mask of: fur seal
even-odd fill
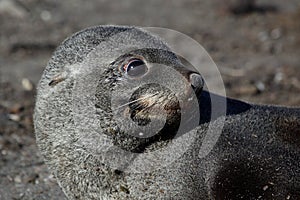
[[[202,90],[204,83],[200,75],[194,71],[187,69],[161,39],[139,28],[122,26],[99,26],[86,29],[68,38],[56,49],[41,78],[37,91],[34,121],[37,143],[50,169],[56,177],[61,188],[69,199],[250,199],[300,199],[300,139],[300,109],[251,104],[213,94]],[[185,140],[189,145],[186,151],[177,156],[178,149],[174,148],[162,155],[171,160],[170,164],[144,173],[127,170],[133,162],[145,154],[153,155],[152,160],[159,159],[154,153],[191,133],[194,141]],[[225,123],[221,135],[211,152],[204,159],[198,156],[205,133],[210,122],[216,130],[225,119]],[[227,114],[211,117],[211,98],[227,102]],[[169,80],[170,88],[158,83],[161,79]],[[164,73],[173,69],[183,77],[179,79],[171,73]],[[187,124],[181,133],[177,134],[180,123]],[[156,128],[152,124],[163,124],[154,135],[152,133]],[[157,82],[146,82],[147,77]],[[108,147],[104,156],[102,149]],[[197,119],[197,112],[201,114]]]

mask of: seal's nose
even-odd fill
[[[196,73],[191,73],[189,76],[189,80],[191,84],[191,85],[194,90],[196,94],[202,91],[203,85],[204,87],[204,82],[202,76],[200,74]]]

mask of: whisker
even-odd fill
[[[134,83],[129,82],[126,80],[122,78],[118,78],[115,80],[124,82],[128,84],[134,85]]]
[[[126,103],[122,105],[121,105],[114,110],[119,110],[119,109],[132,103],[134,103],[141,100],[145,99],[150,98],[160,93],[158,92],[155,93],[147,96],[142,97],[132,101]]]

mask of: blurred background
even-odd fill
[[[149,0],[145,1],[137,0],[92,0],[88,1],[72,0],[59,1],[55,0],[0,0],[0,199],[64,199],[53,177],[48,172],[37,152],[32,124],[32,115],[34,103],[35,87],[43,70],[56,47],[67,37],[73,33],[90,26],[108,24],[146,26],[162,27],[176,30],[190,36],[201,44],[208,52],[219,68],[225,84],[227,95],[233,97],[252,102],[292,106],[300,106],[300,0],[294,0],[201,0]]]

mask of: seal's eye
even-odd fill
[[[148,68],[144,61],[140,59],[133,59],[128,62],[128,63],[123,66],[123,69],[127,74],[128,75],[132,77],[138,77],[143,75],[147,72]]]

